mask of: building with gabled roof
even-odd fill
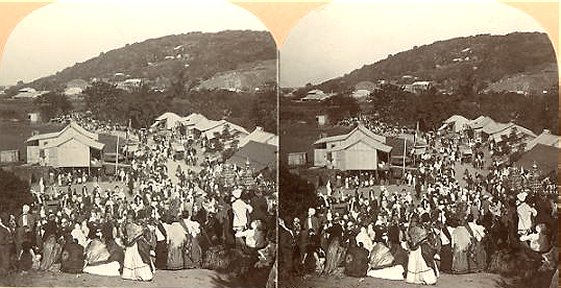
[[[306,102],[304,101],[315,101],[320,102],[328,99],[336,95],[334,94],[336,93],[329,93],[327,94],[321,90],[317,89],[316,89],[308,92],[306,96],[300,99],[300,101]]]
[[[314,142],[314,166],[319,167],[325,167],[344,171],[353,170],[379,170],[382,162],[386,164],[389,163],[392,147],[386,144],[386,137],[375,134],[360,123],[356,128],[346,134],[322,138]]]
[[[29,138],[25,141],[27,145],[27,163],[32,164],[57,168],[100,167],[102,163],[104,144],[99,141],[99,136],[86,130],[74,122],[72,122],[59,132],[48,133],[35,135]]]

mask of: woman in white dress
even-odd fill
[[[128,280],[145,281],[149,281],[153,279],[155,269],[150,256],[150,246],[148,242],[144,237],[144,231],[143,227],[133,222],[133,215],[129,214],[127,218],[127,223],[125,227],[126,239],[126,247],[125,252],[122,278]]]

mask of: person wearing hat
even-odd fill
[[[532,222],[532,217],[536,217],[537,213],[536,209],[527,204],[526,201],[528,194],[525,190],[517,195],[517,208],[516,208],[518,216],[518,235],[525,235],[529,233],[532,228],[533,223]]]
[[[249,218],[249,214],[253,212],[253,207],[245,202],[242,198],[241,200],[242,188],[238,188],[231,192],[234,200],[232,203],[232,208],[234,216],[233,221],[233,228],[235,232],[239,232],[245,230],[248,226]]]

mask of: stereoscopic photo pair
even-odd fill
[[[557,46],[537,20],[510,5],[491,1],[469,2],[336,2],[319,4],[296,23],[284,39],[239,5],[226,2],[93,2],[63,1],[42,5],[18,23],[5,43],[0,68],[0,286],[78,286],[317,287],[397,287],[435,285],[442,287],[557,287],[557,224],[558,86]]]

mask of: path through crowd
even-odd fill
[[[129,281],[124,280],[120,277],[99,276],[85,273],[79,274],[70,274],[58,272],[40,271],[32,271],[25,275],[13,274],[0,279],[0,286],[27,286],[50,287],[118,287],[133,285],[138,288],[149,287],[184,287],[187,280],[190,287],[213,288],[231,287],[231,281],[229,276],[215,271],[202,269],[188,269],[179,271],[159,270],[155,273],[153,280],[149,282]]]

